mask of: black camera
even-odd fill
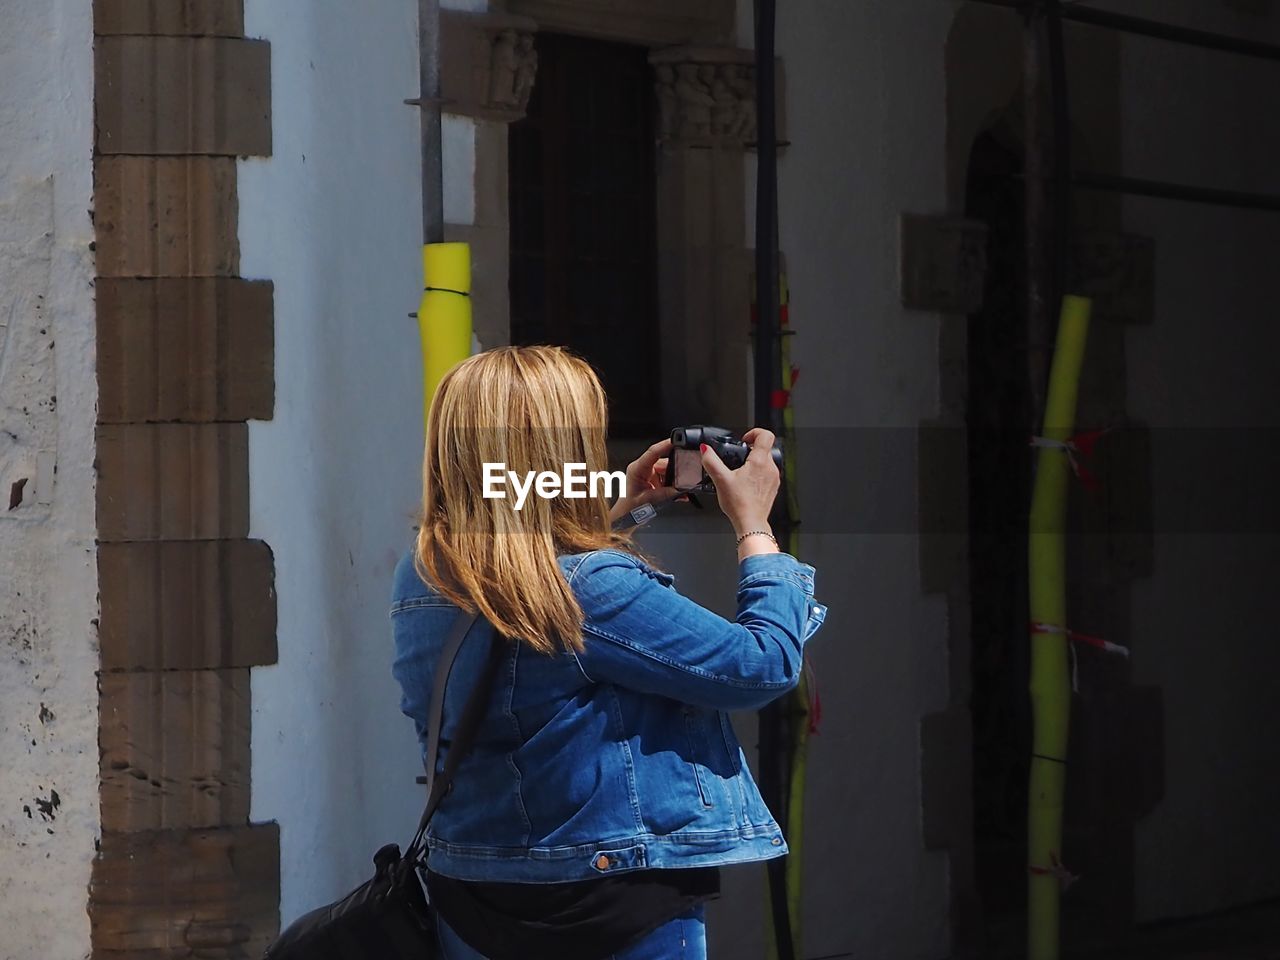
[[[714,492],[714,485],[703,469],[700,448],[703,444],[710,446],[729,469],[739,469],[745,462],[752,447],[727,429],[713,426],[696,425],[673,429],[671,436],[673,449],[665,479],[667,486],[673,486],[682,491]],[[783,465],[783,454],[776,441],[771,453],[780,470]]]

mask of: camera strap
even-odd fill
[[[668,507],[682,499],[687,500],[690,505],[697,509],[702,509],[704,505],[695,498],[695,491],[691,490],[682,495],[682,497],[675,500],[668,500],[655,504],[650,503],[642,504],[614,522],[612,528],[615,532],[619,532],[645,525],[653,521],[661,512],[665,511]]]
[[[428,715],[428,740],[425,761],[428,799],[416,832],[406,854],[407,859],[415,859],[422,847],[427,827],[435,811],[451,787],[456,770],[471,748],[484,713],[488,706],[494,682],[505,651],[502,637],[495,631],[492,638],[487,661],[464,705],[457,732],[446,756],[444,767],[438,779],[435,773],[443,724],[445,692],[450,675],[464,641],[479,618],[479,614],[459,611],[438,661]]]

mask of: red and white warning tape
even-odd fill
[[[1091,646],[1109,653],[1117,654],[1126,657],[1130,657],[1130,651],[1128,647],[1110,642],[1102,638],[1082,633],[1057,625],[1032,622],[1031,627],[1031,633],[1038,633],[1064,635],[1072,643]]]
[[[1084,461],[1092,455],[1099,439],[1114,428],[1109,427],[1098,430],[1081,432],[1065,440],[1061,440],[1034,435],[1030,438],[1029,445],[1034,448],[1057,449],[1065,451],[1073,473],[1087,489],[1097,490],[1101,483]]]
[[[1033,865],[1029,866],[1029,872],[1035,875],[1052,876],[1058,880],[1062,891],[1066,891],[1070,886],[1078,880],[1079,876],[1071,873],[1060,861],[1056,853],[1051,852],[1050,856],[1052,867],[1046,867]]]

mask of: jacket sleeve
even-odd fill
[[[637,558],[620,551],[606,550],[589,555],[572,574],[571,584],[584,610],[584,652],[576,656],[583,673],[592,681],[605,682],[715,710],[757,709],[797,686],[801,675],[803,646],[825,619],[826,607],[813,600],[814,569],[787,554],[755,555],[740,561],[736,618],[729,621],[681,595],[671,585],[671,576],[654,571]]]

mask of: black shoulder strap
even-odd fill
[[[445,693],[449,677],[461,647],[479,615],[460,610],[441,654],[435,673],[429,713],[428,741],[426,755],[426,785],[428,797],[418,828],[406,853],[408,859],[415,858],[421,847],[428,823],[450,787],[457,768],[470,749],[487,706],[502,657],[504,644],[500,634],[494,633],[486,666],[465,703],[456,736],[447,756],[441,776],[437,778],[435,773],[443,718]]]

